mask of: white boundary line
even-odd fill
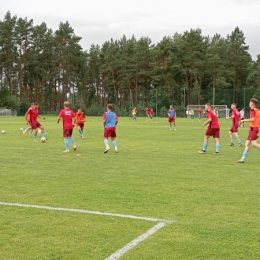
[[[94,211],[78,209],[68,208],[55,207],[47,206],[36,205],[26,204],[17,203],[1,202],[0,200],[0,205],[9,206],[21,207],[28,208],[33,208],[50,210],[57,211],[63,211],[81,213],[106,216],[133,219],[148,221],[154,222],[158,222],[157,224],[139,236],[111,255],[104,260],[116,260],[123,256],[124,254],[135,247],[140,243],[149,237],[168,224],[176,222],[178,221],[172,220],[163,219],[148,217],[137,216],[125,214],[119,214],[106,212]]]
[[[127,252],[135,247],[140,243],[146,239],[150,236],[157,232],[157,231],[162,228],[167,224],[163,222],[160,222],[154,226],[141,235],[135,239],[133,240],[122,248],[117,251],[111,255],[107,258],[104,260],[114,260],[118,259],[122,256]]]

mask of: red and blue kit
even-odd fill
[[[116,125],[118,121],[118,117],[117,114],[111,111],[110,111],[103,113],[103,121],[105,121],[104,128],[104,138],[108,138],[110,137],[115,138],[116,136]]]
[[[72,136],[73,130],[73,128],[74,126],[72,121],[74,117],[75,119],[75,113],[71,110],[68,108],[64,108],[66,109],[61,110],[59,114],[59,117],[62,118],[63,122],[63,137],[68,137]]]
[[[169,109],[168,111],[169,119],[168,117],[168,122],[175,122],[175,116],[176,112],[175,114],[175,109]]]
[[[213,110],[209,110],[207,114],[207,117],[208,119],[211,118],[211,122],[210,122],[207,130],[206,133],[207,136],[213,136],[213,138],[220,138],[220,127],[218,121],[218,119],[214,111]]]

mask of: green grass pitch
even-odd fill
[[[203,121],[184,119],[177,119],[177,132],[170,132],[166,118],[155,118],[147,123],[144,118],[138,118],[136,123],[126,118],[119,118],[119,124],[117,129],[119,153],[114,153],[112,145],[108,154],[103,154],[104,148],[102,122],[101,118],[88,116],[84,132],[85,139],[81,139],[75,129],[74,136],[79,150],[63,155],[64,146],[62,135],[62,124],[56,124],[56,116],[47,116],[46,120],[41,122],[45,127],[48,139],[46,143],[41,143],[38,135],[38,143],[33,143],[32,138],[23,136],[18,129],[25,128],[24,117],[0,118],[0,130],[6,130],[6,134],[0,134],[0,202],[28,204],[126,214],[173,220],[178,222],[166,226],[125,254],[121,259],[220,259],[260,259],[260,228],[259,224],[260,208],[260,179],[259,164],[260,152],[252,147],[244,164],[236,164],[236,160],[240,159],[244,148],[230,147],[228,132],[231,122],[220,118],[221,130],[221,154],[217,156],[213,155],[215,148],[214,142],[211,138],[207,154],[197,154],[202,147],[205,129],[201,128]],[[0,205],[0,260],[25,260],[43,259],[62,260],[105,259],[156,224],[148,221],[70,212]],[[247,134],[247,125],[239,130],[243,145]],[[77,157],[77,152],[83,156]]]

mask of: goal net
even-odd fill
[[[0,107],[0,116],[17,116],[17,110],[14,109],[9,107]]]
[[[226,118],[230,116],[230,109],[228,109],[227,105],[215,105],[211,108],[217,113],[219,118]],[[205,109],[204,105],[188,105],[186,108],[186,116],[189,117],[190,117],[190,112],[193,108],[194,112],[194,116],[197,117],[198,117],[198,110],[201,108],[203,111],[203,113]]]

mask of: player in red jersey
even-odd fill
[[[57,123],[59,123],[61,118],[62,118],[63,122],[63,135],[64,139],[65,149],[63,152],[65,153],[69,152],[69,144],[68,140],[69,138],[73,146],[74,151],[77,149],[75,141],[73,137],[72,138],[73,129],[75,125],[76,121],[75,113],[71,110],[69,108],[69,103],[70,102],[66,101],[64,103],[64,109],[59,112]]]
[[[200,121],[202,117],[203,112],[201,108],[199,108],[198,113],[198,120]]]
[[[27,117],[27,124],[30,126],[28,127],[24,130],[22,132],[25,136],[26,134],[26,132],[30,130],[29,137],[31,137],[33,133],[33,131],[30,125],[30,114],[28,114]],[[33,108],[34,104],[35,103],[31,103],[30,109],[31,108]]]
[[[79,108],[77,113],[75,114],[76,116],[76,122],[80,137],[83,138],[84,138],[83,132],[84,128],[84,124],[86,120],[86,117],[84,113],[81,108]]]
[[[214,111],[212,110],[211,105],[212,104],[209,103],[205,104],[205,109],[207,112],[207,116],[206,114],[207,120],[202,126],[204,126],[208,125],[208,128],[205,134],[204,139],[203,149],[199,151],[197,151],[201,154],[205,154],[208,146],[208,140],[210,136],[213,136],[214,140],[215,138],[216,148],[216,152],[213,154],[217,155],[219,154],[220,146],[219,137],[220,139],[220,127],[218,121],[218,119]]]
[[[153,107],[152,109],[151,107],[150,114],[150,119],[153,119],[154,113]]]
[[[250,122],[249,131],[249,133],[247,139],[245,143],[245,149],[244,151],[241,159],[236,162],[239,163],[244,163],[244,161],[249,151],[250,143],[252,143],[252,145],[258,149],[260,149],[260,144],[258,144],[256,140],[257,140],[259,136],[258,137],[260,123],[260,119],[257,113],[259,113],[259,109],[257,109],[258,100],[254,98],[251,98],[250,101],[249,105],[250,109],[250,119],[245,119],[241,120],[241,123],[248,122]]]
[[[44,127],[39,123],[37,119],[40,118],[44,119],[45,120],[46,118],[39,115],[38,104],[39,103],[34,102],[32,106],[32,107],[29,108],[25,115],[26,124],[28,124],[28,117],[29,119],[30,128],[33,130],[34,134],[34,142],[36,142],[36,139],[38,131],[37,129],[40,128],[42,137],[45,137],[44,131]]]
[[[147,106],[145,110],[146,116],[146,121],[148,121],[150,116],[150,112],[148,107]]]
[[[240,117],[240,114],[236,107],[236,105],[234,102],[231,106],[232,112],[231,117],[227,117],[227,119],[232,119],[232,125],[230,129],[229,134],[231,142],[229,145],[230,146],[234,146],[234,142],[233,133],[236,138],[237,138],[238,146],[238,147],[242,146],[242,144],[238,134],[238,130]]]

